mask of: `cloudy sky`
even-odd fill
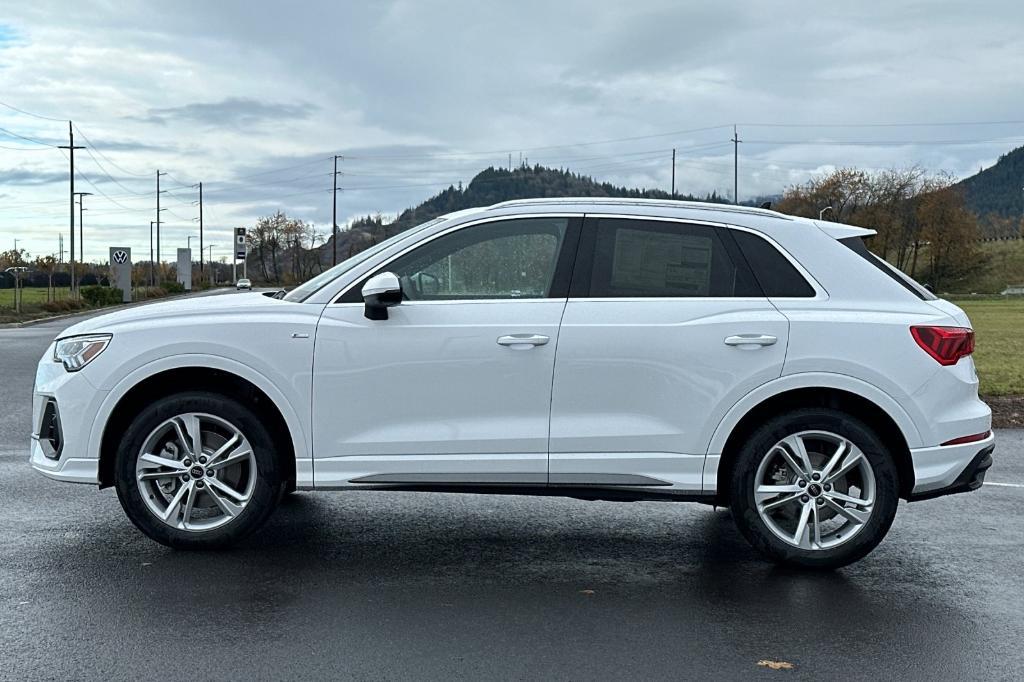
[[[0,251],[19,245],[35,255],[57,252],[58,234],[68,231],[68,160],[54,145],[67,144],[67,118],[75,124],[77,190],[94,193],[85,202],[86,258],[105,259],[107,245],[131,245],[137,258],[148,252],[149,221],[155,219],[155,172],[163,170],[163,258],[197,232],[194,182],[204,182],[206,236],[217,257],[229,254],[230,229],[279,208],[330,229],[332,155],[340,154],[339,224],[370,212],[394,213],[489,166],[520,160],[568,168],[623,185],[669,188],[672,147],[678,149],[677,186],[682,192],[732,194],[732,124],[740,135],[739,198],[773,193],[835,166],[889,167],[916,164],[966,177],[1024,142],[1024,40],[1024,5],[1018,2],[856,2],[838,8],[819,2],[564,1],[560,2],[270,2],[264,1],[34,2],[5,4],[0,23]]]

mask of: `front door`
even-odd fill
[[[553,388],[550,446],[550,484],[654,486],[700,493],[708,439],[727,408],[755,387],[782,374],[789,323],[762,293],[726,228],[647,218],[588,217],[561,329]]]
[[[546,483],[549,412],[555,352],[580,220],[568,217],[533,217],[495,220],[458,227],[396,256],[370,274],[387,271],[397,274],[404,290],[402,303],[389,309],[388,320],[367,320],[357,283],[336,302],[326,307],[317,329],[313,377],[314,476],[317,487],[344,487],[371,484],[415,485],[478,484],[542,484]]]

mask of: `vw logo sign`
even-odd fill
[[[118,264],[123,264],[127,261],[128,255],[125,250],[118,250],[113,253],[113,260]]]

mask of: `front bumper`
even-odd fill
[[[957,445],[911,450],[916,480],[915,487],[907,500],[918,501],[953,494],[974,491],[982,485],[987,471],[993,464],[992,454],[994,450],[994,435],[990,434],[985,440]]]
[[[59,481],[98,484],[98,450],[89,446],[96,417],[108,391],[98,390],[86,375],[87,370],[78,372],[66,372],[61,364],[52,360],[52,345],[37,366],[33,399],[32,429],[29,458],[32,468],[46,477]],[[54,404],[58,416],[59,445],[55,448],[47,427],[47,404]]]

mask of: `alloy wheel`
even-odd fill
[[[178,415],[164,421],[147,436],[138,455],[135,474],[139,491],[147,507],[162,522],[176,529],[195,532],[212,530],[230,522],[241,514],[251,499],[258,476],[256,460],[251,446],[242,431],[222,418],[210,414],[190,412]]]
[[[759,516],[770,531],[783,542],[804,550],[828,550],[848,542],[865,527],[874,510],[876,486],[875,476],[867,457],[853,442],[837,434],[826,431],[803,431],[784,438],[771,447],[760,462],[754,481],[754,498]]]

